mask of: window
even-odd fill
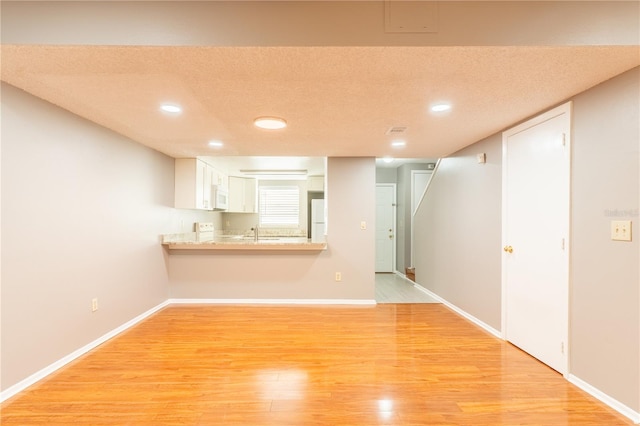
[[[259,186],[259,218],[260,226],[273,227],[299,227],[299,215],[300,203],[299,186]]]

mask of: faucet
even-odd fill
[[[259,227],[260,226],[256,225],[250,230],[254,231],[254,241],[257,242],[259,241]]]

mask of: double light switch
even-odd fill
[[[615,241],[631,241],[631,223],[633,222],[629,221],[611,221],[611,239]]]

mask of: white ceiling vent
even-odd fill
[[[407,128],[406,126],[393,126],[395,127],[390,127],[386,132],[385,134],[388,135],[398,135],[403,134],[406,132]]]

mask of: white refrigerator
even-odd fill
[[[325,203],[323,199],[313,199],[311,202],[311,242],[317,243],[321,243],[325,242]]]

